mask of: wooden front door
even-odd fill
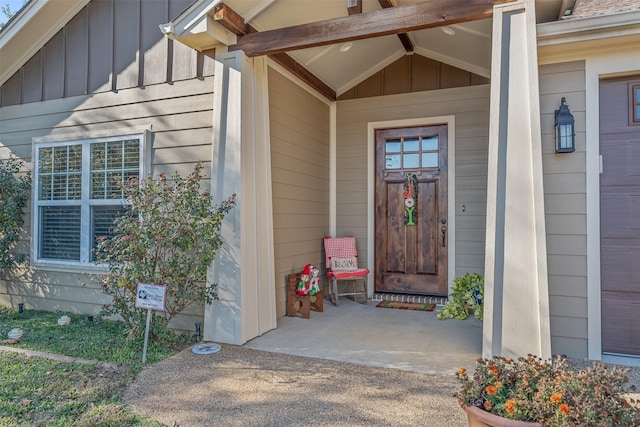
[[[447,295],[447,249],[448,243],[447,192],[447,125],[381,130],[376,130],[375,227],[375,291],[380,292],[390,292],[429,295]]]
[[[601,268],[602,352],[635,355],[640,355],[640,168],[640,76],[632,80],[603,80],[600,85],[600,153],[602,157],[602,172],[600,176]]]

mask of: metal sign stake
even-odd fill
[[[147,308],[147,314],[142,359],[142,363],[146,363],[146,356],[148,345],[148,339],[151,321],[151,310],[164,311],[164,307],[166,295],[166,286],[147,283],[138,283],[137,289],[136,308]]]
[[[143,349],[142,358],[142,363],[146,363],[146,356],[148,344],[148,339],[150,327],[151,319],[151,314],[152,310],[148,308],[147,312],[146,325],[145,332]]]

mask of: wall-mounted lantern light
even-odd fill
[[[555,110],[555,147],[556,153],[567,153],[575,151],[575,143],[574,118],[570,111],[565,98],[563,96],[559,110]]]

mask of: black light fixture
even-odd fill
[[[556,153],[569,153],[575,151],[575,145],[574,118],[569,109],[565,97],[562,97],[560,108],[555,111],[555,147]]]

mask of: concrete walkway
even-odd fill
[[[144,369],[124,394],[125,401],[139,413],[149,416],[170,426],[417,426],[467,426],[466,417],[453,395],[459,384],[453,375],[461,366],[472,368],[481,351],[482,324],[474,319],[438,321],[434,312],[376,308],[376,301],[364,305],[342,298],[337,308],[325,300],[324,312],[311,312],[311,319],[284,317],[278,320],[278,328],[241,346],[223,345],[220,352],[209,355],[195,355],[188,350]]]
[[[461,367],[474,369],[476,359],[481,356],[482,342],[482,323],[472,317],[463,321],[454,319],[438,320],[435,312],[414,311],[376,307],[377,301],[371,301],[367,304],[361,304],[342,297],[337,307],[325,300],[324,312],[312,311],[310,320],[299,317],[283,317],[278,320],[278,328],[244,344],[249,348],[280,353],[354,363],[363,365],[397,369],[437,375],[452,375]]]

